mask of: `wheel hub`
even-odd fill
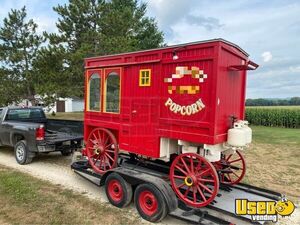
[[[187,176],[184,181],[186,185],[190,187],[191,186],[195,183],[197,183],[197,178],[194,176]]]
[[[148,214],[152,214],[157,210],[158,204],[156,199],[153,194],[147,191],[145,191],[140,195],[139,199],[140,198],[139,200],[143,209],[144,212]]]
[[[121,185],[119,182],[120,181],[115,180],[111,180],[108,185],[108,191],[111,198],[115,201],[120,201],[122,199],[123,195],[123,193]]]
[[[120,191],[119,189],[116,185],[116,187],[114,187],[114,191],[117,195]]]
[[[18,146],[17,148],[16,155],[19,160],[23,160],[24,156],[24,148],[22,146]]]
[[[100,146],[96,146],[94,153],[98,155],[103,154],[104,150],[105,151],[103,146],[101,144]]]
[[[151,199],[147,199],[146,202],[147,206],[151,208],[151,207],[153,203]]]

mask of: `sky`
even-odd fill
[[[300,96],[300,0],[270,0],[266,1],[262,0],[144,0],[148,5],[147,16],[154,17],[156,20],[160,29],[165,33],[165,42],[169,45],[218,38],[222,38],[232,42],[238,45],[250,54],[250,59],[260,65],[257,71],[248,71],[247,90],[247,98],[286,98],[294,96]],[[45,31],[52,32],[57,32],[55,24],[58,17],[51,7],[61,4],[67,3],[67,0],[0,0],[0,27],[4,18],[12,8],[20,8],[26,4],[28,14],[28,18],[33,18],[39,26],[39,32]]]

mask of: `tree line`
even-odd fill
[[[46,105],[54,102],[57,98],[74,96],[82,98],[84,90],[84,58],[103,55],[154,48],[164,46],[164,34],[159,30],[155,19],[146,16],[147,4],[136,0],[69,0],[68,4],[59,5],[52,8],[59,15],[56,24],[57,32],[53,33],[45,31],[41,33],[37,32],[38,24],[32,19],[28,18],[25,5],[22,9],[12,9],[4,20],[0,32],[0,105],[5,105],[25,99],[31,100],[32,105],[36,104],[35,95],[41,96]]]
[[[266,99],[262,98],[254,99],[247,99],[246,102],[246,106],[281,106],[296,105],[300,105],[300,97],[293,97],[289,99]]]

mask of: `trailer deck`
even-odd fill
[[[280,199],[281,194],[276,192],[245,184],[238,184],[233,186],[222,184],[217,196],[213,202],[207,206],[199,209],[191,208],[178,199],[178,207],[168,214],[177,219],[185,221],[189,223],[198,224],[260,224],[260,223],[252,221],[250,215],[240,216],[235,215],[235,199],[247,199],[250,201],[276,201]],[[132,158],[125,154],[120,154],[119,166],[112,170],[118,173],[125,174],[133,179],[143,177],[152,177],[158,180],[165,180],[169,185],[168,174],[169,169],[168,165],[160,162],[147,161],[141,162]],[[73,163],[71,166],[74,172],[98,186],[104,185],[105,177],[95,173],[89,165],[87,160],[81,160]]]

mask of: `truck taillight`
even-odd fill
[[[40,127],[36,129],[36,139],[37,141],[41,141],[44,140],[45,136],[45,130],[43,126],[40,126]]]

